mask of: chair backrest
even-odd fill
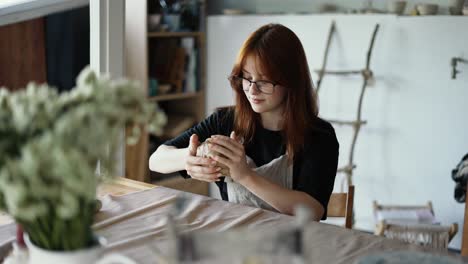
[[[373,208],[377,223],[374,234],[400,240],[407,242],[418,244],[438,249],[447,249],[448,244],[458,232],[458,225],[455,223],[449,226],[445,226],[437,224],[432,204],[430,201],[422,205],[382,205],[374,201]],[[392,211],[397,213],[391,214]]]
[[[462,237],[461,254],[463,256],[468,256],[468,199],[467,201],[466,199],[465,204],[464,221]],[[468,197],[468,182],[467,181],[466,196],[464,197]]]
[[[328,204],[327,211],[327,216],[332,217],[345,217],[345,228],[352,228],[353,205],[354,197],[354,185],[349,185],[347,193],[332,193]]]
[[[423,205],[386,205],[378,204],[377,201],[373,201],[373,205],[374,215],[375,215],[377,211],[386,210],[410,210],[412,211],[420,209],[425,209],[429,210],[434,216],[434,211],[433,209],[432,202],[428,200],[427,204]]]
[[[380,221],[384,220],[388,222],[401,222],[405,223],[432,224],[437,223],[437,220],[435,216],[431,201],[429,201],[425,204],[419,205],[385,205],[379,204],[375,201],[373,201],[373,213],[376,224]]]
[[[458,224],[454,222],[451,226],[447,226],[428,224],[416,224],[412,223],[408,224],[402,223],[392,223],[384,221],[380,221],[376,226],[375,235],[384,236],[390,238],[433,248],[446,250],[450,241],[451,241],[458,231]]]

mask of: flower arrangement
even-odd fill
[[[23,90],[13,93],[0,88],[0,210],[8,213],[20,224],[31,240],[36,246],[49,250],[64,251],[86,248],[95,243],[91,227],[96,203],[96,190],[99,183],[115,170],[114,157],[110,154],[115,153],[119,144],[118,140],[124,127],[130,125],[134,127],[127,143],[135,143],[139,136],[139,128],[145,125],[156,134],[161,133],[166,120],[164,113],[153,104],[148,102],[139,86],[134,82],[123,80],[114,81],[107,77],[99,77],[87,67],[77,78],[77,86],[69,92],[59,94],[55,89],[46,85],[38,85],[31,83]],[[95,172],[98,160],[100,164],[101,172],[98,176]]]

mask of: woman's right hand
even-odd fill
[[[196,155],[199,144],[198,135],[194,134],[190,137],[190,141],[188,149],[189,153],[186,159],[185,168],[187,172],[192,178],[203,181],[210,182],[219,181],[219,177],[222,176],[220,167],[216,166],[217,162],[210,158],[198,157]]]

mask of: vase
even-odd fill
[[[86,263],[101,264],[109,264],[113,263],[126,264],[137,264],[136,262],[122,255],[113,253],[111,254],[103,254],[104,249],[101,243],[89,248],[72,251],[56,251],[46,250],[38,247],[31,242],[27,234],[24,234],[24,240],[27,246],[29,253],[29,259],[28,264],[41,264],[45,263],[52,264],[61,264],[65,263],[70,264],[82,264]]]
[[[165,24],[168,25],[170,31],[171,31],[175,32],[180,30],[180,14],[164,14],[164,15],[163,19]]]

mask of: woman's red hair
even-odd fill
[[[231,73],[232,76],[241,76],[247,57],[253,56],[256,60],[264,75],[277,84],[285,87],[284,114],[283,132],[286,140],[286,147],[291,159],[304,145],[306,131],[310,128],[318,113],[317,97],[312,82],[304,49],[298,37],[288,28],[279,24],[267,24],[254,31],[243,44]],[[236,94],[234,130],[238,136],[244,138],[247,144],[252,139],[257,126],[261,125],[259,115],[254,112],[242,88],[241,84],[231,81],[231,85]]]

